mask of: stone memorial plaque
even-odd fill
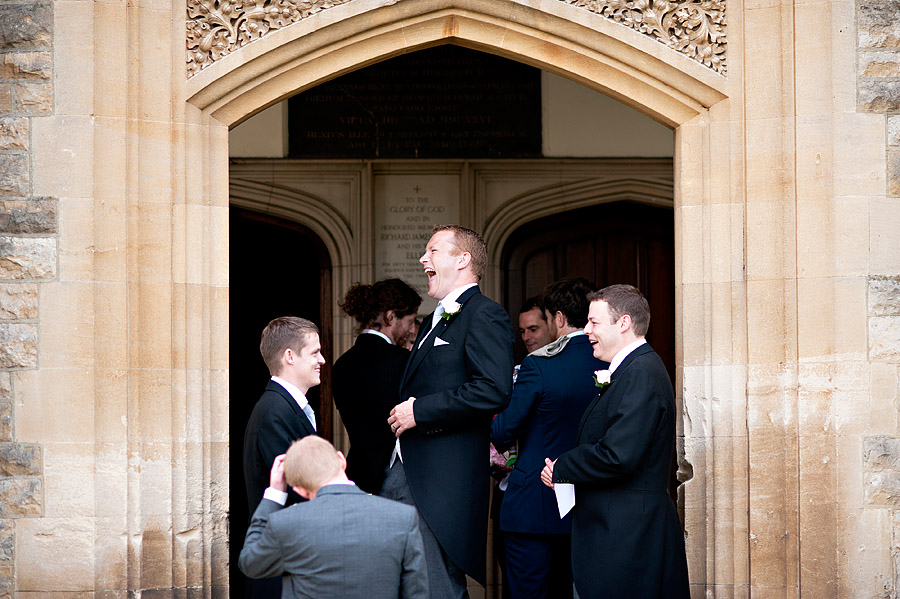
[[[428,286],[420,260],[435,224],[455,224],[459,222],[459,179],[457,175],[415,174],[392,175],[377,175],[374,180],[375,246],[375,263],[376,279],[396,277],[402,279],[416,289],[423,298],[420,314],[427,314],[433,310],[437,302],[427,296]]]

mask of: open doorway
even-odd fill
[[[279,316],[292,315],[309,319],[319,326],[323,352],[327,360],[323,369],[321,386],[310,389],[308,399],[318,417],[319,435],[332,440],[332,408],[330,385],[332,301],[331,296],[331,262],[325,247],[315,234],[299,224],[233,207],[230,211],[229,377],[230,489],[230,563],[231,597],[243,597],[243,576],[236,566],[250,517],[241,465],[244,429],[255,404],[265,388],[269,374],[259,352],[260,333],[269,321]]]

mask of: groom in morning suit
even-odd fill
[[[576,447],[553,460],[547,459],[541,477],[545,484],[574,483],[575,495],[572,529],[572,551],[574,586],[580,598],[606,597],[612,599],[686,599],[690,598],[684,538],[674,504],[668,494],[669,468],[674,447],[676,410],[673,389],[663,362],[644,340],[650,321],[649,305],[640,291],[629,285],[613,285],[587,296],[591,303],[585,331],[593,345],[595,357],[610,362],[609,377],[599,376],[600,383],[608,382],[588,407],[580,423]]]
[[[380,495],[416,506],[419,512],[429,577],[430,597],[467,598],[465,573],[483,585],[486,577],[486,536],[488,511],[489,437],[492,415],[508,405],[512,384],[514,334],[507,314],[502,307],[482,295],[477,285],[484,271],[487,258],[486,246],[478,233],[455,225],[435,227],[420,261],[428,278],[428,295],[440,301],[434,314],[424,319],[401,381],[400,398],[408,398],[394,408],[388,421],[398,440]]]
[[[276,456],[284,454],[293,441],[305,436],[316,434],[315,417],[306,397],[309,388],[320,384],[320,370],[325,361],[322,355],[317,326],[312,321],[296,317],[281,317],[272,320],[264,329],[261,336],[260,351],[272,377],[262,395],[255,405],[246,427],[243,446],[243,469],[249,509],[252,513],[260,503],[269,481],[270,468]],[[255,599],[276,599],[281,596],[281,578],[262,580],[247,580],[246,592]],[[301,498],[291,491],[288,504],[300,502]]]
[[[334,599],[353,599],[386,598],[419,599],[427,596],[428,588],[423,549],[416,511],[408,506],[365,493],[345,477],[346,460],[327,440],[314,436],[307,436],[291,445],[286,454],[275,458],[270,474],[270,486],[253,516],[239,560],[239,568],[250,577],[285,575],[285,598]],[[283,509],[288,483],[296,493],[310,501]]]

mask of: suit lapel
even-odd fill
[[[271,390],[277,392],[288,405],[300,422],[302,427],[305,429],[307,434],[315,434],[316,432],[306,415],[291,394],[281,385],[274,381],[270,380],[266,390]]]
[[[603,398],[606,394],[615,384],[616,378],[616,373],[621,374],[633,361],[636,357],[652,351],[649,345],[645,343],[634,350],[626,356],[613,373],[611,379],[610,385],[600,390],[598,394],[585,411],[580,423],[578,433],[576,438],[580,439],[584,427],[587,420],[594,410],[599,410],[597,416],[600,420],[601,428],[605,429],[606,425],[608,405],[609,401],[603,401]]]
[[[420,331],[405,370],[401,385],[401,390],[427,353],[434,345],[434,339],[442,334],[452,323],[442,317],[437,324],[426,335],[421,329]],[[463,309],[466,302],[477,293],[479,293],[479,289],[476,284],[461,294],[457,301],[461,306],[460,313]],[[433,318],[433,312],[423,324],[426,322],[430,323]],[[425,341],[421,342],[423,334],[425,334]]]
[[[605,421],[608,402],[601,402],[602,399],[611,386],[611,385],[600,390],[597,395],[588,406],[585,410],[581,419],[576,437],[576,439],[580,440],[584,426],[595,410],[599,410],[598,416],[602,418]]]

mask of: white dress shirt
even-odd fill
[[[297,387],[291,383],[277,376],[272,376],[271,379],[279,384],[286,389],[310,421],[314,430],[317,430],[314,416],[311,416],[313,411],[304,393]],[[309,407],[308,413],[307,411],[307,407]]]
[[[380,331],[373,329],[363,329],[360,334],[373,334],[381,337],[390,344],[393,345],[392,340],[385,334]]]
[[[642,337],[618,351],[610,363],[609,372],[612,374],[616,369],[629,354],[642,345],[646,344],[646,339]]]

